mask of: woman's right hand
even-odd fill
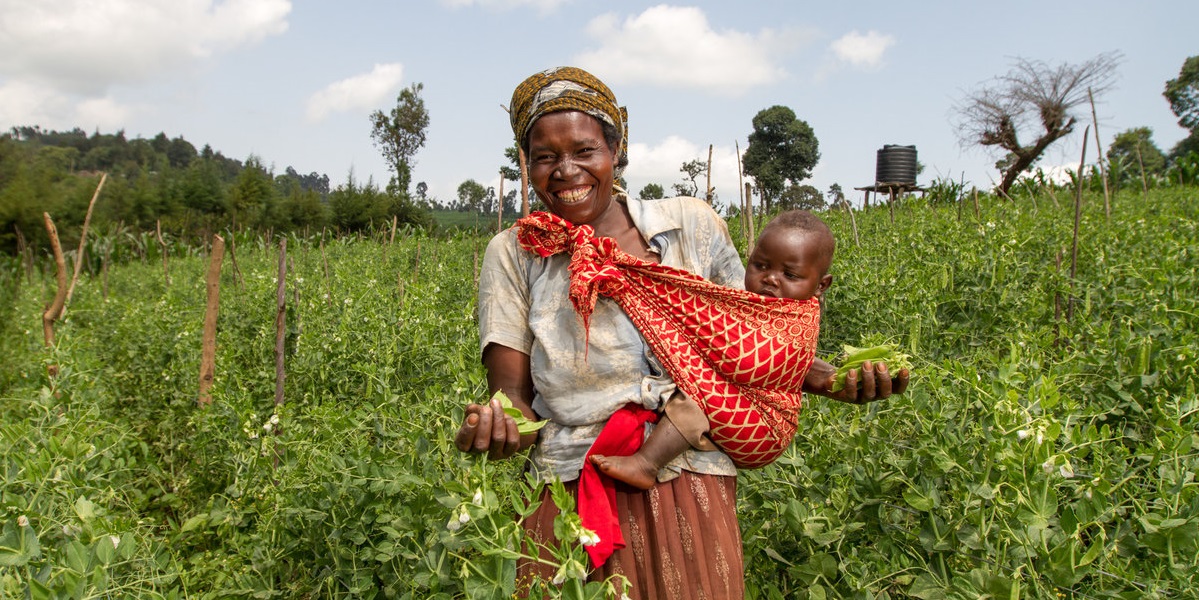
[[[493,398],[487,405],[473,404],[466,406],[464,419],[455,439],[455,443],[460,451],[481,454],[486,453],[490,459],[505,459],[514,455],[521,450],[521,437],[518,431],[516,421],[504,412],[498,400]]]
[[[467,404],[463,422],[455,438],[455,444],[460,451],[481,454],[486,453],[490,459],[506,459],[535,443],[538,437],[536,432],[521,437],[515,419],[505,413],[499,401],[494,395],[497,390],[503,390],[516,409],[520,410],[529,420],[536,420],[536,416],[531,407],[533,392],[529,355],[514,349],[497,344],[489,344],[484,350],[482,359],[487,372],[488,388],[493,398],[486,404]]]

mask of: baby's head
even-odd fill
[[[747,291],[767,296],[805,300],[812,297],[820,297],[832,282],[832,276],[828,274],[835,248],[835,241],[831,231],[823,221],[808,211],[794,210],[779,214],[764,227],[748,258],[744,284]]]

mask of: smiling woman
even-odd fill
[[[728,454],[709,446],[689,448],[646,482],[647,490],[616,484],[597,464],[602,456],[627,456],[636,450],[677,387],[663,374],[661,332],[647,333],[647,317],[608,295],[619,275],[617,263],[674,271],[675,276],[743,295],[744,269],[723,221],[703,200],[687,197],[653,200],[631,199],[615,184],[626,161],[625,113],[607,87],[585,71],[566,67],[535,74],[515,89],[510,117],[517,142],[530,158],[533,189],[553,214],[522,220],[522,226],[503,231],[490,241],[479,276],[478,314],[481,353],[491,393],[502,391],[527,420],[547,423],[538,431],[523,434],[495,399],[488,405],[469,404],[455,441],[458,449],[502,460],[530,447],[531,471],[544,482],[560,479],[576,497],[582,524],[596,533],[587,547],[594,581],[620,575],[629,585],[622,590],[629,598],[743,598],[742,544],[736,513],[736,466]],[[545,489],[539,509],[525,521],[533,540],[551,542],[558,509]],[[529,244],[528,232],[546,220],[565,224],[547,235],[575,248],[565,252]],[[518,563],[518,577],[526,583],[537,577],[549,581],[556,573],[550,559]],[[579,256],[596,254],[599,248],[608,259],[593,270]],[[687,394],[699,384],[685,377],[674,378]],[[879,396],[890,394],[889,378]],[[831,368],[819,372],[831,381]]]

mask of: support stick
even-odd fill
[[[107,177],[107,173],[103,173],[91,199],[85,216],[76,257],[75,266],[73,274],[64,304],[64,309],[71,299],[84,261],[85,245],[88,229],[95,204]]]
[[[65,261],[56,228],[49,214],[43,213],[44,220],[53,252],[56,268],[56,292],[54,298],[43,314],[43,329],[46,348],[53,348],[55,344],[54,324],[57,319],[61,317],[65,304],[68,283],[67,279]],[[48,373],[51,378],[55,377],[58,372],[58,366],[51,363],[48,367]]]
[[[202,350],[199,385],[198,404],[207,407],[212,401],[210,390],[214,380],[215,366],[216,333],[219,307],[219,292],[220,276],[225,244],[223,238],[214,234],[206,282],[207,295],[205,316],[202,335]]]

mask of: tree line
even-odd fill
[[[13,254],[21,244],[39,245],[46,240],[41,213],[50,212],[61,229],[75,230],[81,225],[102,173],[106,174],[102,202],[97,203],[92,219],[96,224],[113,223],[142,231],[162,228],[185,235],[201,235],[226,228],[283,231],[330,228],[350,232],[365,229],[372,222],[393,221],[428,227],[433,222],[428,210],[417,204],[404,190],[380,189],[373,181],[359,182],[351,172],[344,183],[333,187],[327,174],[312,172],[304,175],[289,165],[279,174],[253,154],[244,161],[228,157],[206,145],[198,150],[190,141],[160,133],[149,139],[128,139],[124,132],[89,134],[78,128],[67,131],[44,130],[35,126],[21,126],[0,135],[0,252]]]

